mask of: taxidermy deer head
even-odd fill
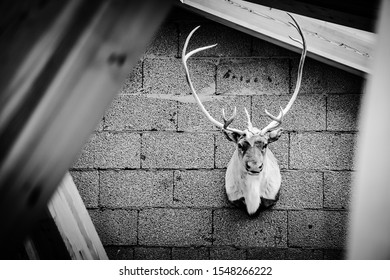
[[[295,89],[293,94],[286,107],[281,109],[277,117],[265,110],[271,121],[265,128],[259,129],[253,126],[248,112],[245,107],[245,112],[247,117],[248,127],[243,131],[229,127],[236,115],[236,107],[233,114],[230,118],[226,118],[224,111],[222,108],[223,124],[216,120],[210,115],[201,102],[192,83],[187,64],[187,60],[196,53],[216,46],[216,44],[199,48],[192,51],[186,54],[188,44],[193,34],[200,26],[196,27],[188,36],[185,42],[182,55],[182,60],[185,70],[188,83],[195,99],[201,110],[212,123],[221,129],[228,139],[236,144],[236,149],[228,165],[225,178],[225,185],[227,196],[229,201],[236,204],[244,204],[249,215],[252,215],[259,212],[259,210],[274,205],[278,199],[281,182],[281,176],[278,163],[268,144],[278,140],[282,132],[280,126],[284,117],[289,111],[297,97],[300,88],[302,76],[303,66],[306,54],[306,44],[304,36],[300,27],[294,18],[289,14],[294,23],[288,22],[296,28],[301,37],[302,41],[289,37],[293,40],[301,44],[303,46],[298,71],[298,75]]]

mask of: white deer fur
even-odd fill
[[[267,147],[265,148],[265,152],[263,160],[263,169],[259,174],[253,175],[249,175],[242,160],[239,156],[239,152],[237,147],[228,165],[225,177],[225,188],[229,201],[234,202],[242,199],[245,204],[248,214],[255,214],[261,205],[261,198],[271,200],[277,200],[277,196],[281,185],[281,176],[279,166],[277,160],[271,150]],[[254,135],[246,130],[247,136],[250,140]]]

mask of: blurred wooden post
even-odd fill
[[[71,259],[86,259],[95,260],[99,259],[103,260],[108,258],[94,226],[75,185],[70,174],[66,173],[60,185],[51,200],[48,207],[51,214],[68,251]]]
[[[164,18],[170,7],[171,1],[151,0],[136,1],[114,0],[70,0],[66,1],[46,1],[43,10],[38,9],[24,22],[8,26],[6,31],[0,34],[0,156],[0,256],[7,259],[7,250],[11,250],[16,244],[20,243],[39,216],[46,210],[47,204],[67,170],[75,159],[121,86],[130,70],[138,61],[148,43]]]
[[[390,127],[389,123],[390,117],[390,82],[389,78],[390,68],[390,34],[388,29],[390,25],[390,1],[382,1],[377,29],[379,37],[375,52],[372,75],[368,77],[367,87],[363,97],[359,125],[359,132],[356,154],[356,162],[357,172],[353,185],[353,192],[348,240],[348,259],[390,259],[390,144]]]

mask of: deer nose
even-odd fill
[[[246,170],[249,172],[254,173],[258,173],[262,171],[263,167],[263,163],[259,164],[256,162],[251,161],[246,163]]]

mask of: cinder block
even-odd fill
[[[294,248],[287,248],[285,252],[285,259],[288,260],[319,260],[323,259],[323,251],[318,249],[314,249]]]
[[[349,95],[332,95],[328,97],[328,101],[327,124],[327,130],[350,131],[355,131],[359,128],[357,127],[358,119],[358,115],[360,108],[360,103],[361,95],[356,95],[353,94]]]
[[[282,248],[249,248],[251,249],[248,249],[247,257],[248,255],[248,260],[285,260],[286,258],[286,249]]]
[[[171,258],[171,250],[170,248],[162,247],[136,247],[134,250],[134,259],[137,260],[170,260]]]
[[[84,203],[87,208],[94,208],[98,207],[99,189],[99,175],[97,171],[71,171],[70,173]]]
[[[323,259],[323,251],[314,249],[290,248],[252,248],[248,250],[248,259],[255,260],[318,260]]]
[[[104,246],[105,250],[108,256],[109,260],[133,260],[134,258],[134,250],[132,247],[120,246]]]
[[[176,247],[172,248],[172,259],[175,260],[208,260],[209,258],[209,248],[205,247],[195,247],[197,248],[192,247],[174,248]]]
[[[295,169],[314,169],[321,170],[325,169],[329,170],[349,170],[353,168],[353,157],[355,141],[355,134],[343,134],[335,133],[337,134],[323,133],[291,133],[290,146],[290,168]]]
[[[327,86],[329,93],[346,93],[359,94],[363,93],[364,86],[365,82],[364,78],[347,72],[334,67],[328,66],[329,70],[330,71],[326,71],[326,76],[328,84]]]
[[[326,94],[330,93],[362,93],[364,79],[336,68],[327,65],[309,58],[307,58],[304,65],[301,88],[300,93],[307,93]],[[299,58],[292,59],[291,85],[292,91],[294,90],[297,77],[297,71],[299,64]]]
[[[315,130],[326,130],[326,100],[324,96],[320,95],[298,95],[298,96],[289,112],[283,118],[282,128],[289,131],[300,130],[306,131]],[[285,108],[291,97],[291,95],[274,96],[253,96],[252,108],[254,124],[260,125],[260,129],[269,124],[272,120],[266,115],[265,110],[276,116],[280,113],[280,107]]]
[[[164,23],[159,29],[146,49],[146,55],[162,56],[166,56],[175,57],[178,55],[178,31],[176,25],[172,23]]]
[[[222,132],[220,133],[215,134],[215,164],[216,168],[226,168],[236,148],[236,144],[230,141],[224,136]]]
[[[346,251],[344,250],[330,249],[326,249],[328,250],[324,250],[324,259],[327,260],[345,260],[346,258]]]
[[[253,218],[249,218],[246,212],[241,209],[219,209],[214,211],[214,236],[215,240],[213,245],[243,246],[254,247],[287,247],[287,214],[283,211],[265,211],[260,213],[259,217]]]
[[[301,211],[294,211],[290,212],[288,217],[289,221],[288,234],[289,232],[289,246],[294,247],[326,248],[343,248],[345,245],[347,226],[347,212],[334,211],[306,210]]]
[[[253,37],[252,47],[252,51],[251,56],[260,57],[295,57],[300,56],[296,53],[288,50],[266,41]]]
[[[137,211],[133,210],[111,210],[108,209],[104,210],[89,210],[90,216],[94,224],[103,245],[133,245],[137,244]]]
[[[175,101],[156,98],[151,98],[146,95],[142,96],[128,95],[118,95],[113,101],[110,107],[106,112],[104,129],[117,131],[130,130],[150,131],[151,130],[176,130],[177,122],[177,102]]]
[[[151,59],[149,58],[144,60],[144,84],[145,92],[149,94],[160,94],[183,95],[190,94],[191,92],[190,88],[186,80],[185,71],[181,61],[181,59],[156,59],[158,58]],[[198,94],[213,94],[215,91],[215,67],[216,61],[212,59],[203,59],[193,58],[188,61],[188,65],[192,82]]]
[[[211,245],[212,241],[211,210],[185,209],[152,208],[150,209],[145,209],[140,211],[139,216],[139,245],[160,246],[196,246]]]
[[[329,93],[327,79],[325,72],[328,71],[329,66],[312,59],[306,58],[304,65],[301,85],[299,93],[302,94],[308,93],[311,94],[320,94]],[[296,85],[299,62],[299,58],[294,58],[296,59],[291,59],[291,94],[294,90]]]
[[[200,134],[182,133],[144,133],[142,136],[142,168],[212,168],[214,165],[214,140],[212,134],[198,133]]]
[[[92,168],[99,164],[101,164],[97,162],[97,158],[98,154],[103,152],[103,148],[100,144],[101,140],[99,139],[102,137],[99,137],[100,133],[94,133],[92,134],[91,134],[87,142],[85,143],[83,148],[77,159],[73,164],[72,168]]]
[[[247,254],[245,249],[243,249],[232,247],[211,247],[210,250],[210,259],[219,260],[242,260],[246,259]]]
[[[351,194],[352,177],[353,173],[347,171],[343,172],[324,172],[324,208],[337,208],[348,209],[350,205],[351,201],[351,197],[352,193]]]
[[[135,66],[134,68],[129,69],[129,73],[120,90],[119,94],[129,95],[127,94],[134,94],[142,92],[143,61],[140,60]]]
[[[235,106],[237,109],[237,115],[231,126],[231,127],[243,130],[247,128],[247,118],[244,109],[245,107],[250,113],[251,102],[249,97],[243,96],[227,97],[211,96],[204,101],[201,99],[203,104],[212,117],[223,124],[222,111],[223,108],[228,119],[233,113]],[[221,130],[208,120],[193,99],[191,103],[179,103],[178,128],[179,131],[194,131],[217,130]]]
[[[140,135],[135,133],[115,133],[103,132],[101,133],[92,134],[89,140],[85,145],[78,159],[73,166],[75,168],[140,168]]]
[[[216,25],[216,41],[218,44],[216,48],[216,52],[217,56],[236,57],[247,57],[251,55],[251,51],[252,37],[244,33],[228,27],[221,24]]]
[[[196,54],[194,56],[211,56],[246,57],[250,56],[251,48],[251,36],[220,24],[212,23],[202,23],[200,28],[196,31],[192,37],[189,45],[187,49],[187,52],[197,48],[215,44],[217,44],[217,46],[211,49],[206,50]],[[186,39],[191,30],[195,28],[198,25],[194,23],[190,24],[186,23],[180,25],[180,38],[179,43],[180,55],[181,53]]]
[[[100,175],[101,189],[100,200],[103,207],[115,208],[128,207],[141,207],[168,206],[173,204],[173,171],[157,171],[129,170],[122,170],[120,171],[101,171]]]
[[[243,95],[264,94],[285,94],[289,93],[289,63],[288,59],[270,59],[248,58],[244,58],[240,59],[222,59],[217,68],[217,94]]]
[[[229,206],[225,192],[225,170],[188,170],[186,171],[175,171],[175,177],[174,198],[175,206],[200,207],[220,207]]]
[[[222,134],[216,134],[215,145],[216,146],[215,153],[215,160],[216,168],[226,168],[236,148],[236,144],[230,141]],[[279,140],[270,144],[269,147],[272,151],[277,159],[280,167],[282,169],[288,168],[288,154],[289,138],[288,133],[283,133]]]
[[[280,199],[274,207],[276,209],[291,209],[314,208],[323,208],[323,190],[322,173],[318,172],[292,171],[282,171],[282,182],[280,194]]]
[[[269,149],[271,150],[278,161],[278,162],[280,169],[287,169],[288,167],[289,146],[289,134],[285,131],[277,141],[272,143],[269,145]]]

